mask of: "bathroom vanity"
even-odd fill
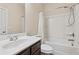
[[[41,44],[41,40],[39,40],[39,41],[27,48],[26,48],[22,51],[17,54],[18,55],[40,55],[41,51],[40,52],[41,48],[40,50]]]
[[[11,41],[9,40],[11,39],[8,39],[0,41],[0,55],[40,55],[40,50],[41,46],[40,48],[41,44],[41,38],[33,36],[23,36],[21,37],[21,36],[17,38],[19,39]]]

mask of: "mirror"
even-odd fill
[[[9,34],[20,33],[24,33],[25,31],[25,4],[23,3],[2,3],[4,4],[0,4],[0,8],[1,6],[0,11],[0,35]]]
[[[0,34],[2,34],[7,33],[7,25],[8,13],[7,9],[0,8]]]

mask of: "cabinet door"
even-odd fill
[[[36,43],[31,47],[31,54],[33,54],[40,49],[41,43],[40,41]]]
[[[18,55],[30,55],[30,48],[28,48],[24,50],[17,54]]]
[[[41,53],[40,49],[38,50],[33,54],[31,55],[40,55]]]

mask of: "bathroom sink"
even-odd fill
[[[21,40],[11,41],[3,46],[1,47],[4,49],[11,49],[16,47],[22,44],[23,43],[27,42],[28,39],[19,39]]]
[[[10,41],[8,42],[3,45],[2,46],[3,51],[4,50],[8,50],[15,49],[19,47],[25,46],[25,45],[28,46],[29,44],[33,43],[37,41],[36,39],[38,39],[38,38],[30,36],[21,36],[23,37],[18,37],[18,39],[13,41],[8,40]],[[27,44],[28,44],[28,45],[27,45]]]

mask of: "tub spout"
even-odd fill
[[[72,44],[71,42],[71,46],[74,46],[73,42]]]

